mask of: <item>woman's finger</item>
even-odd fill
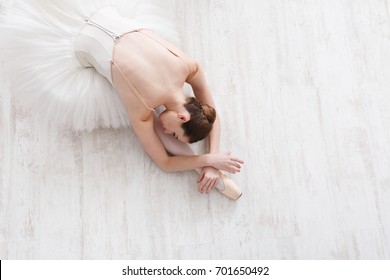
[[[199,183],[203,180],[204,176],[204,172],[202,170],[198,177],[197,182],[198,183]]]
[[[198,192],[201,192],[202,193],[206,183],[206,182],[204,178],[200,183],[199,181],[198,188]]]
[[[230,159],[235,162],[242,164],[244,164],[244,161],[242,159],[232,156],[231,155]]]
[[[227,155],[228,155],[231,160],[236,161],[242,164],[245,162],[241,159],[235,156],[231,155],[231,152],[229,151],[224,153]]]
[[[206,193],[210,192],[208,191],[212,189],[213,184],[214,180],[213,179],[209,179],[207,187],[205,190]]]
[[[223,171],[225,171],[231,174],[235,174],[236,173],[233,168],[228,168]]]
[[[206,180],[204,185],[203,186],[202,191],[201,189],[201,193],[202,193],[206,192],[209,186],[210,182],[210,180]]]
[[[208,188],[210,183],[210,179],[208,177],[204,176],[201,182],[200,181],[199,192],[204,193]]]
[[[212,181],[209,186],[206,192],[209,193],[215,186],[217,182],[218,178],[213,180]]]

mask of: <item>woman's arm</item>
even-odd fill
[[[188,83],[191,85],[194,92],[195,97],[200,101],[209,105],[216,108],[211,92],[208,87],[204,73],[200,65],[195,60],[189,59],[189,74],[186,81]],[[220,177],[219,170],[212,167],[203,167],[198,178],[198,190],[201,192],[210,192],[216,185]],[[220,135],[220,120],[218,112],[216,118],[211,131],[209,135],[209,153],[219,153]]]
[[[143,146],[145,150],[157,165],[163,170],[169,172],[188,170],[192,170],[198,168],[202,168],[205,166],[209,166],[232,173],[239,172],[240,170],[240,165],[243,161],[231,155],[223,154],[208,154],[189,156],[169,156],[153,129],[153,119],[152,115],[146,120],[133,121],[132,124],[136,134]]]
[[[138,138],[143,146],[145,150],[148,154],[159,167],[163,170],[169,172],[186,170],[190,170],[203,167],[203,166],[207,165],[207,157],[203,156],[194,156],[182,157],[178,158],[169,156],[166,151],[158,137],[154,131],[153,126],[153,118],[151,117],[146,120],[133,121],[132,126]]]
[[[187,78],[186,82],[190,84],[193,90],[195,96],[198,101],[205,103],[213,107],[217,111],[211,92],[208,87],[204,73],[200,65],[194,60],[189,60],[189,74]],[[219,153],[220,133],[220,120],[218,112],[216,118],[211,131],[209,135],[209,153]]]

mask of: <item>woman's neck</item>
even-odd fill
[[[164,105],[166,108],[166,109],[170,111],[181,112],[186,110],[184,106],[186,97],[181,93],[180,96],[176,96],[175,100],[171,98],[170,100],[164,103]]]

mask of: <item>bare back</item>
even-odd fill
[[[151,109],[176,99],[182,94],[182,88],[189,74],[189,67],[191,60],[186,54],[177,48],[158,37],[151,31],[147,30],[140,30],[123,35],[119,40],[114,47],[112,73],[112,79],[115,87],[119,93],[128,111],[129,116],[131,120],[142,118],[150,114]]]

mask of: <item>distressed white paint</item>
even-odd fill
[[[78,134],[38,122],[28,113],[16,109],[4,84],[1,88],[0,102],[0,173],[0,259],[291,259],[390,259],[390,15],[389,1],[316,0],[275,1],[235,0],[189,1],[171,0],[162,2],[164,6],[174,12],[182,36],[183,48],[201,62],[205,70],[223,121],[221,148],[242,156],[246,162],[242,172],[234,177],[245,193],[239,201],[233,202],[215,192],[207,196],[196,193],[196,172],[162,173],[143,152],[131,129],[111,130],[107,129]]]

